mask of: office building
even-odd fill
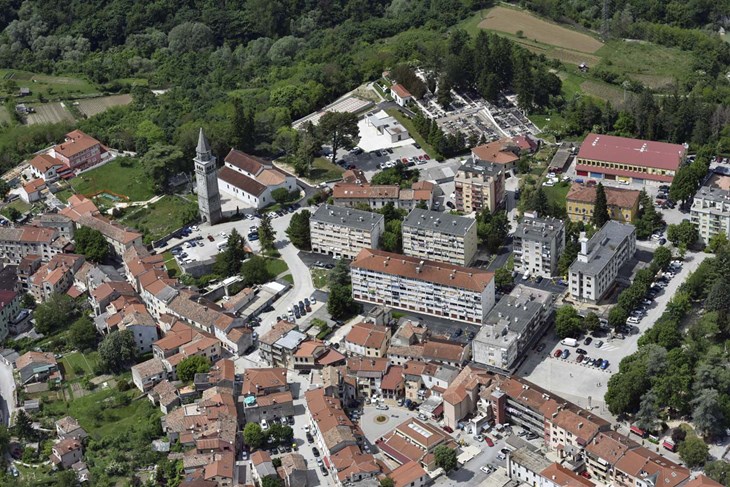
[[[312,251],[333,256],[339,258],[354,259],[363,248],[377,248],[384,229],[384,216],[377,213],[325,204],[320,206],[310,219],[310,231]]]
[[[555,218],[525,218],[518,226],[514,233],[513,240],[514,268],[519,272],[529,276],[549,278],[557,274],[558,261],[565,246],[565,231],[563,221]]]
[[[478,240],[476,219],[415,208],[408,215],[402,223],[402,235],[403,253],[409,256],[450,263],[455,265],[468,266],[472,263],[477,253]]]
[[[363,302],[378,304],[422,314],[437,316],[470,323],[481,323],[488,312],[494,305],[495,295],[493,273],[434,261],[421,260],[417,258],[371,249],[363,249],[351,265],[352,289],[354,299]]]
[[[608,221],[589,241],[583,233],[580,240],[581,249],[575,262],[570,266],[569,275],[570,294],[575,299],[593,303],[600,301],[612,287],[620,269],[625,263],[633,257],[636,251],[636,234],[633,225],[620,223],[613,221]]]

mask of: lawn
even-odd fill
[[[275,277],[279,275],[284,272],[288,271],[288,266],[283,260],[274,258],[266,258],[266,267],[268,272],[271,276]]]
[[[650,88],[661,88],[673,83],[674,79],[682,80],[686,79],[692,74],[693,58],[692,53],[675,48],[666,47],[646,42],[636,41],[615,40],[608,43],[596,53],[603,59],[597,66],[618,75],[625,75],[644,84]]]
[[[118,158],[100,167],[84,173],[70,181],[75,192],[88,196],[94,195],[105,191],[126,197],[131,201],[144,201],[154,197],[153,185],[151,180],[146,173],[139,160],[131,158]]]
[[[430,157],[436,159],[439,154],[433,146],[432,146],[417,132],[415,127],[411,120],[404,115],[400,110],[392,108],[386,110],[387,113],[397,119],[408,131],[410,135]]]
[[[182,273],[182,272],[176,260],[171,252],[167,250],[163,255],[165,262],[164,262],[169,274],[173,277],[179,277]]]
[[[551,187],[542,186],[550,204],[555,204],[565,208],[567,194],[569,190],[570,186],[570,182],[561,182]]]
[[[121,223],[135,228],[144,234],[147,241],[157,240],[180,228],[194,220],[198,213],[197,204],[174,195],[168,195],[155,202],[140,208],[132,208],[120,219]]]
[[[313,182],[319,183],[322,182],[336,180],[341,178],[344,171],[340,166],[333,164],[329,158],[322,157],[318,157],[313,162],[309,177],[307,179]]]
[[[0,80],[13,80],[17,84],[18,88],[25,87],[31,89],[31,95],[22,99],[23,102],[41,102],[45,100],[58,100],[78,98],[100,93],[98,89],[90,82],[80,77],[74,75],[60,76],[42,75],[24,71],[14,70],[4,70],[0,69]],[[0,91],[0,98],[4,95],[15,95],[16,93],[9,93],[3,87]]]
[[[83,354],[79,352],[73,352],[64,356],[61,360],[64,370],[64,378],[68,380],[72,380],[77,377],[75,369],[83,370],[83,375],[94,375],[94,368],[99,360],[99,356],[97,352],[93,352],[89,354]]]
[[[315,268],[311,270],[311,274],[314,286],[318,289],[326,289],[328,284],[329,271],[325,269]]]
[[[293,285],[294,281],[292,274],[287,274],[282,277],[282,280],[286,281]]]
[[[65,189],[54,194],[60,201],[66,203],[68,200],[74,193],[71,189]]]

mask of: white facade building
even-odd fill
[[[313,252],[330,255],[336,258],[354,259],[363,248],[376,248],[384,231],[384,216],[377,213],[325,204],[320,206],[310,218],[310,239]]]

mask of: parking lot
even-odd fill
[[[601,416],[610,418],[610,414],[604,405],[603,400],[610,377],[618,368],[620,361],[638,349],[638,339],[644,331],[653,325],[665,310],[668,302],[691,272],[693,272],[707,255],[703,253],[688,253],[682,268],[660,293],[648,308],[647,313],[636,326],[638,330],[623,339],[611,339],[605,334],[596,334],[591,344],[587,345],[583,343],[585,337],[581,337],[579,347],[565,347],[553,333],[548,333],[540,343],[545,343],[543,351],[531,350],[516,374],[587,409],[592,409]],[[604,371],[600,368],[576,362],[576,348],[585,349],[588,357],[608,360],[609,365]],[[570,356],[566,359],[554,358],[555,350],[570,349]],[[600,347],[596,347],[598,339],[604,342]]]

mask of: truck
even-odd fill
[[[578,343],[576,339],[572,338],[566,338],[561,341],[561,343],[564,345],[572,347],[577,347]]]

